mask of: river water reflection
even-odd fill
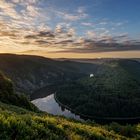
[[[64,116],[68,118],[74,118],[74,119],[83,121],[84,120],[79,117],[81,116],[76,115],[70,111],[61,107],[55,100],[54,95],[55,94],[52,94],[44,98],[41,98],[33,100],[32,103],[36,106],[42,111],[44,111],[54,115],[60,115]]]

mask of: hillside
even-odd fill
[[[0,102],[0,139],[3,140],[11,140],[15,139],[20,140],[69,140],[100,140],[132,140],[139,139],[140,137],[140,125],[125,125],[125,126],[117,124],[118,123],[113,123],[109,125],[100,125],[95,123],[89,122],[81,122],[57,116],[52,116],[45,113],[38,113],[32,112],[20,107],[7,104]]]
[[[95,123],[89,122],[84,122],[76,121],[71,119],[67,119],[63,117],[58,116],[54,116],[41,112],[43,113],[36,113],[17,106],[12,106],[14,105],[7,104],[0,102],[0,139],[3,140],[15,140],[13,139],[22,140],[95,140],[127,140],[132,140],[139,139],[140,137],[140,125],[125,125],[125,126],[117,124],[118,123],[113,123],[109,125],[100,125]]]
[[[36,56],[22,55],[4,54],[0,54],[0,70],[8,76],[13,81],[16,91],[21,92],[23,92],[29,95],[30,94],[34,91],[43,87],[56,84],[62,83],[66,81],[70,81],[84,76],[94,70],[95,72],[97,66],[86,63],[82,63],[69,61],[58,61],[42,57]]]
[[[15,105],[28,109],[28,110],[37,111],[37,109],[27,98],[24,94],[19,95],[15,93],[15,90],[14,92],[12,81],[5,76],[1,73],[0,74],[0,101],[5,103]]]
[[[42,114],[31,112],[29,111],[18,107],[0,103],[0,131],[1,131],[0,135],[0,139],[5,140],[15,140],[13,139],[22,140],[95,140],[126,140],[130,139],[131,140],[140,138],[140,126],[138,125],[130,126],[132,125],[122,126],[120,125],[115,123],[107,126],[103,126],[93,123],[83,123],[61,117],[56,117],[49,115],[41,113]]]
[[[98,71],[94,73],[94,77],[86,77],[82,78],[77,81],[65,84],[59,88],[59,90],[56,95],[58,100],[65,105],[69,107],[74,111],[79,114],[79,113],[90,117],[103,119],[104,118],[120,118],[139,117],[140,115],[140,64],[138,61],[132,60],[123,60],[119,59],[117,60],[106,60],[100,61],[99,68],[98,66]]]

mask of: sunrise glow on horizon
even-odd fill
[[[140,5],[140,0],[129,0],[125,1],[119,0],[80,0],[72,0],[70,1],[62,0],[2,0],[0,2],[0,53],[8,53],[21,54],[36,55],[48,57],[53,58],[140,58],[140,21],[139,17]]]

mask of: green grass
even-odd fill
[[[140,137],[140,125],[130,126],[120,126],[115,124],[104,126],[103,126],[93,123],[74,121],[76,120],[67,119],[63,117],[56,116],[52,116],[45,113],[35,113],[24,109],[9,105],[1,103],[0,104],[0,139],[3,140],[14,140],[12,139],[21,140],[121,140],[136,139]],[[122,131],[118,131],[118,129],[120,130]],[[131,135],[129,135],[130,133],[131,131]]]

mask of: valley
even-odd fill
[[[140,0],[0,0],[0,140],[140,140],[140,17]]]
[[[139,78],[140,72],[140,65],[139,61],[130,59],[102,59],[96,60],[91,63],[79,62],[68,60],[61,61],[35,56],[18,55],[6,54],[2,54],[0,61],[0,129],[3,133],[0,133],[0,138],[5,140],[18,139],[22,140],[23,138],[28,140],[37,139],[47,139],[63,140],[83,139],[87,140],[100,139],[106,140],[118,139],[123,140],[132,139],[139,139],[140,135],[139,117],[140,107],[139,101],[140,99],[140,82]],[[121,118],[121,124],[118,124],[115,118]],[[104,119],[108,119],[110,121],[105,121],[102,123]],[[33,133],[32,137],[29,133]],[[13,132],[13,127],[15,128]]]
[[[55,94],[55,100],[57,97],[57,103],[58,101],[59,105],[77,114],[81,117],[86,120],[91,119],[89,120],[94,120],[97,122],[109,122],[116,121],[122,123],[136,123],[140,120],[139,107],[139,100],[140,86],[139,79],[135,75],[139,75],[139,70],[132,71],[131,67],[135,67],[137,64],[137,69],[140,69],[140,67],[139,62],[138,62],[134,60],[111,60],[107,61],[103,60],[104,61],[100,60],[100,65],[102,65],[103,66],[98,69],[98,73],[96,72],[95,72],[93,77],[86,76],[86,77],[70,82],[66,83],[55,88],[57,92]]]

